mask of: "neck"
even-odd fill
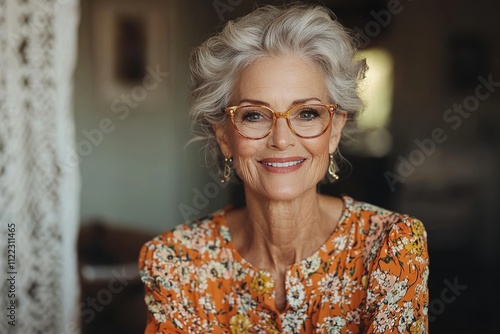
[[[235,243],[242,256],[259,268],[283,272],[291,265],[311,255],[327,241],[337,222],[331,213],[332,208],[326,205],[324,196],[318,195],[314,189],[291,201],[274,201],[260,197],[256,194],[246,191],[246,197],[247,207],[243,217],[244,223],[239,225],[241,229],[238,239]]]

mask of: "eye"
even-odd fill
[[[306,121],[313,120],[319,117],[320,115],[318,111],[313,108],[305,108],[303,109],[302,109],[298,112],[296,117],[297,119]]]
[[[239,110],[237,117],[236,117],[239,122],[252,123],[256,123],[267,122],[271,120],[272,120],[272,113],[269,111],[265,109],[261,109],[257,107],[244,107]]]
[[[243,113],[242,118],[241,116],[242,121],[251,122],[257,122],[264,119],[264,116],[258,111],[247,111]]]

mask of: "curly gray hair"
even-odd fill
[[[277,56],[289,53],[298,54],[313,61],[324,74],[331,102],[339,105],[339,109],[346,113],[348,120],[354,120],[362,107],[362,102],[358,95],[357,89],[359,81],[363,78],[366,67],[365,61],[355,59],[356,41],[347,29],[340,24],[333,13],[325,7],[296,4],[280,7],[268,5],[256,9],[249,14],[234,21],[229,21],[220,33],[213,35],[192,51],[190,59],[191,80],[189,113],[193,121],[193,131],[198,136],[192,140],[205,140],[205,161],[215,163],[222,167],[223,156],[216,141],[212,125],[218,125],[226,121],[226,115],[221,109],[227,107],[241,72],[244,68],[261,57],[270,56]],[[353,128],[353,122],[348,122],[345,129]]]

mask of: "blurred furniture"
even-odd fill
[[[146,321],[146,309],[143,298],[143,286],[138,275],[137,260],[141,246],[148,240],[152,238],[152,234],[143,231],[119,227],[97,219],[81,225],[78,241],[78,251],[81,292],[80,305],[82,334],[116,334],[136,334],[143,333]]]

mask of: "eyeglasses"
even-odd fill
[[[224,111],[231,119],[232,124],[239,134],[248,139],[261,139],[267,137],[271,132],[278,118],[282,117],[285,118],[290,129],[294,134],[302,138],[314,138],[324,134],[332,122],[332,118],[338,107],[336,104],[310,104],[306,105],[297,105],[285,112],[279,113],[266,106],[256,105],[234,106],[226,108]]]

